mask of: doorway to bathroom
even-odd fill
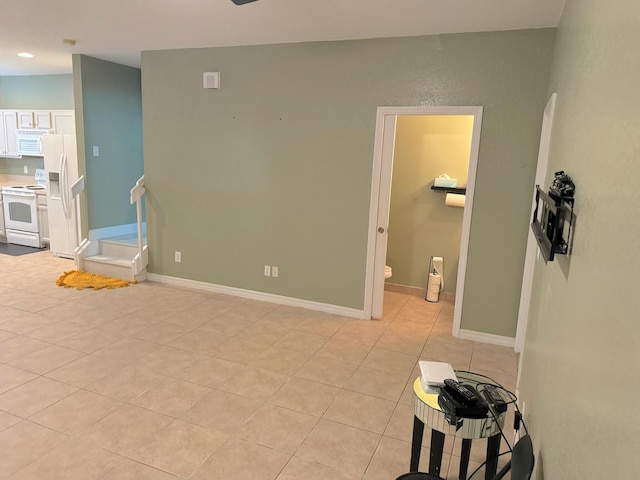
[[[365,294],[365,318],[378,318],[382,317],[385,279],[384,271],[388,259],[393,283],[425,289],[430,256],[444,256],[445,291],[455,295],[454,322],[454,334],[459,330],[464,289],[464,284],[482,116],[482,107],[471,106],[467,107],[378,107],[377,116],[371,196]],[[432,189],[435,177],[444,173],[457,180],[457,187],[465,189],[465,207],[458,208],[445,205],[447,191]]]

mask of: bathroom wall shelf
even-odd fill
[[[462,194],[466,194],[466,188],[448,187],[439,187],[433,185],[432,184],[431,189],[437,191],[442,191],[448,193]]]

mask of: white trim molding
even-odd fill
[[[238,297],[307,309],[317,311],[358,319],[365,319],[364,311],[356,309],[289,297],[267,293],[214,284],[182,278],[156,274],[151,273],[147,273],[147,280],[174,286],[224,294]]]
[[[513,348],[515,345],[515,338],[486,333],[463,329],[460,329],[457,337],[461,339],[496,345],[505,347],[509,347]]]

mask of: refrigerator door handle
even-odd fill
[[[60,184],[61,197],[64,214],[66,219],[70,219],[69,207],[68,202],[68,186],[67,163],[67,158],[66,154],[62,154],[62,167],[60,173]]]

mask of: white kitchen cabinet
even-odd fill
[[[24,129],[28,128],[51,129],[52,127],[52,120],[51,111],[47,110],[22,110],[18,112],[18,120],[19,128]]]
[[[75,110],[52,110],[51,113],[51,120],[52,126],[54,133],[59,134],[76,134],[75,121]]]
[[[0,110],[0,157],[10,157],[19,158],[20,156],[18,152],[16,136],[16,131],[18,127],[18,115],[16,111]]]
[[[5,226],[4,217],[4,212],[2,199],[2,195],[0,192],[0,236],[6,236]]]
[[[48,216],[47,195],[39,193],[37,196],[37,211],[39,228],[41,241],[46,244],[50,244],[49,227]]]

